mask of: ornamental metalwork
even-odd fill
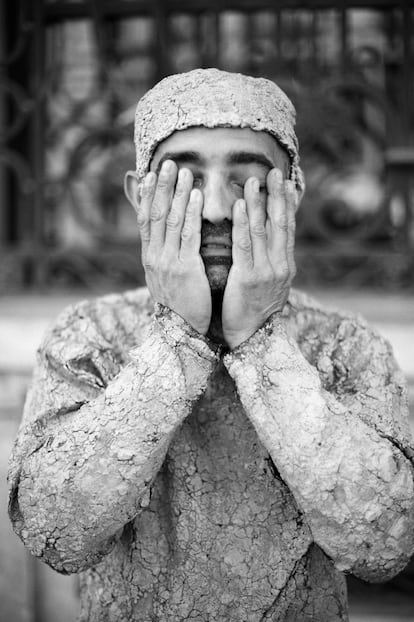
[[[414,283],[414,51],[414,10],[410,1],[370,1],[243,0],[221,3],[204,0],[66,0],[20,0],[0,3],[0,196],[1,200],[0,267],[0,291],[9,291],[23,287],[52,288],[84,286],[97,291],[143,283],[143,274],[139,262],[139,242],[134,215],[122,193],[123,172],[134,167],[132,136],[133,111],[138,98],[163,75],[209,65],[277,80],[290,96],[298,109],[298,132],[308,189],[298,216],[297,252],[298,280],[302,283],[321,283],[412,287]]]

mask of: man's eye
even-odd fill
[[[240,191],[244,194],[245,181],[238,181],[234,180],[232,183],[233,187],[238,191]],[[266,183],[265,182],[261,183],[260,182],[259,190],[261,194],[266,193],[267,191]]]
[[[234,190],[238,195],[243,196],[244,188],[244,182],[240,181],[232,181],[232,185],[234,189]]]
[[[198,176],[194,176],[193,179],[193,187],[196,188],[202,188],[203,182],[203,181],[202,177]]]

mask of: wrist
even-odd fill
[[[167,342],[174,347],[181,343],[192,343],[194,348],[195,344],[204,353],[210,351],[213,356],[217,353],[218,347],[206,335],[207,331],[203,334],[178,313],[164,304],[156,302],[154,306],[154,315],[158,325],[162,327]]]
[[[283,339],[287,337],[286,325],[285,318],[281,312],[276,312],[269,316],[263,324],[242,331],[232,332],[226,331],[225,337],[232,353],[236,351],[241,353],[253,349],[257,352],[257,348],[265,348],[268,342],[268,338],[273,335],[273,339],[280,337]]]
[[[229,333],[227,330],[224,336],[227,344],[230,350],[233,351],[251,338],[257,330],[257,328],[253,329],[247,329],[243,331],[233,332],[235,333]]]

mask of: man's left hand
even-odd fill
[[[267,177],[267,197],[260,191],[258,179],[249,177],[244,188],[244,199],[237,200],[233,209],[233,219],[232,248],[233,262],[228,278],[223,298],[222,317],[223,334],[229,347],[233,349],[252,335],[275,312],[282,311],[288,297],[290,286],[296,272],[294,257],[295,213],[297,202],[297,194],[292,180],[284,181],[280,170],[272,168]]]

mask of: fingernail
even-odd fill
[[[148,188],[152,186],[154,184],[156,176],[154,172],[149,172],[146,176],[144,180],[144,186]]]
[[[202,200],[202,194],[200,190],[195,188],[194,187],[191,191],[190,196],[190,202],[198,203],[199,202]]]
[[[247,210],[246,209],[246,204],[244,200],[242,199],[237,200],[238,206],[242,214],[245,215]]]
[[[251,181],[251,188],[254,193],[258,193],[260,189],[260,186],[259,182],[257,178],[253,178]]]
[[[174,162],[171,160],[167,160],[163,163],[162,167],[163,171],[167,173],[173,172],[172,171],[174,167]]]
[[[283,175],[281,170],[276,168],[275,171],[275,178],[278,183],[282,183],[283,181]]]
[[[182,169],[180,169],[178,173],[178,182],[184,182],[188,179],[189,171],[188,169],[184,168]]]

